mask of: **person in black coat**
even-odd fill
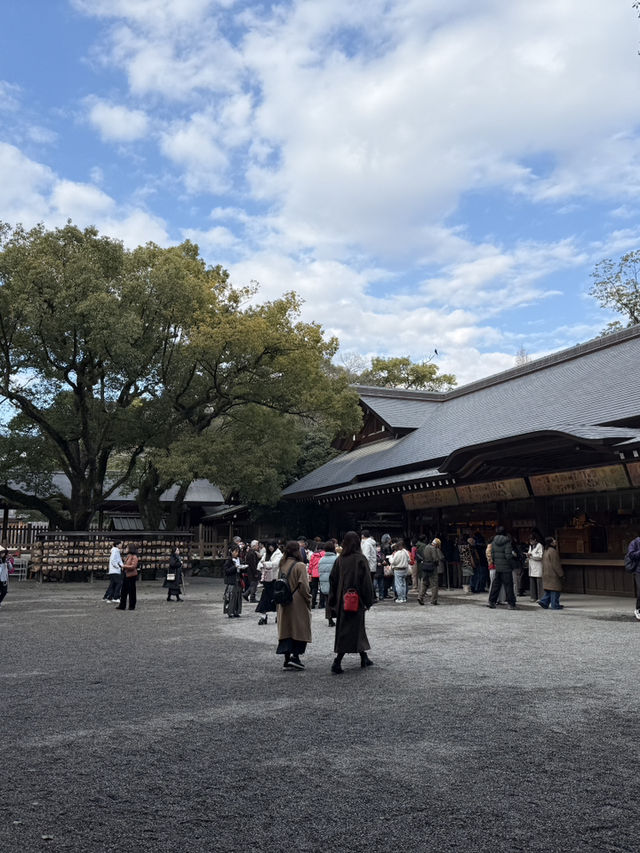
[[[259,568],[260,556],[258,552],[260,544],[257,540],[253,540],[246,553],[245,559],[248,584],[247,588],[243,594],[243,598],[252,603],[256,603],[256,593],[260,577],[260,572]]]
[[[365,628],[365,612],[373,605],[374,593],[369,564],[360,549],[360,536],[354,531],[348,531],[343,540],[341,554],[336,560],[331,571],[330,580],[329,606],[336,619],[334,651],[336,656],[331,668],[333,674],[340,674],[344,671],[341,665],[344,655],[348,653],[360,653],[362,668],[373,665],[367,654],[370,647]],[[354,589],[358,596],[358,609],[354,612],[344,610],[344,594]]]
[[[240,551],[238,545],[233,545],[223,567],[225,586],[223,612],[231,618],[240,616],[242,609],[242,591],[240,571],[242,567],[240,562],[239,555]]]
[[[509,609],[516,610],[516,604],[513,581],[513,569],[517,558],[513,546],[511,536],[504,534],[504,527],[497,527],[495,536],[492,543],[493,547],[493,560],[496,571],[490,590],[488,608],[494,609],[501,589],[504,586]]]
[[[168,589],[167,600],[169,602],[174,594],[176,597],[176,601],[180,602],[184,600],[180,596],[182,581],[182,561],[180,557],[180,553],[178,547],[173,547],[171,551],[167,576],[162,586]]]

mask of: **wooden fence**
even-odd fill
[[[9,523],[6,528],[6,545],[9,549],[29,551],[33,546],[38,535],[44,533],[48,532],[49,526],[47,522],[41,523],[23,524]]]
[[[228,539],[220,540],[217,535],[217,531],[215,527],[201,524],[188,529],[193,535],[192,553],[201,559],[205,557],[218,557],[227,556],[228,546]]]
[[[192,546],[193,557],[227,556],[228,540],[219,540],[216,528],[206,525],[198,525],[187,530],[193,535]],[[12,550],[30,551],[34,546],[38,536],[45,533],[52,533],[47,522],[41,523],[23,524],[9,523],[6,529],[6,547]],[[123,531],[112,535],[116,535],[120,538],[125,538],[130,534]]]

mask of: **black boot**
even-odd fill
[[[361,660],[361,668],[369,667],[373,665],[373,663],[366,653],[362,653],[360,654]]]

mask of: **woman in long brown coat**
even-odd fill
[[[365,613],[371,606],[374,600],[374,594],[369,564],[360,549],[360,537],[355,531],[350,531],[344,536],[341,554],[334,563],[330,577],[329,607],[336,617],[335,642],[334,649],[336,656],[331,668],[333,674],[340,674],[344,671],[341,665],[344,655],[348,653],[360,653],[361,668],[373,665],[367,654],[370,647],[365,628]],[[349,612],[344,610],[344,593],[351,590],[356,590],[359,599],[357,611]]]
[[[298,542],[289,541],[286,545],[285,550],[280,562],[278,577],[287,578],[293,597],[290,603],[277,606],[278,639],[277,654],[284,655],[283,669],[296,669],[301,670],[305,668],[299,657],[306,652],[306,644],[311,642],[311,597],[306,564],[302,562]]]
[[[545,609],[562,609],[564,606],[559,603],[560,593],[562,590],[562,581],[564,577],[564,573],[560,562],[556,540],[549,536],[545,540],[545,547],[542,560],[542,578],[544,594],[537,603]]]

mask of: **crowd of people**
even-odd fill
[[[487,544],[479,531],[454,542],[419,535],[406,545],[404,539],[385,534],[378,543],[368,530],[347,533],[342,541],[299,538],[294,541],[252,542],[247,546],[236,536],[225,563],[224,611],[231,619],[241,614],[243,601],[256,604],[260,625],[268,624],[269,614],[275,614],[278,625],[278,654],[284,655],[284,669],[305,669],[301,657],[311,639],[311,610],[322,609],[328,626],[335,629],[333,673],[343,673],[342,661],[345,654],[359,653],[362,668],[373,665],[367,654],[370,648],[365,629],[365,613],[373,604],[389,600],[401,605],[408,603],[409,589],[414,589],[418,605],[438,605],[441,577],[445,571],[454,571],[465,595],[488,594],[487,606],[492,609],[502,604],[517,610],[516,597],[528,595],[544,609],[561,610],[560,595],[564,576],[555,540],[533,529],[525,546],[501,527],[497,527],[494,535]],[[278,583],[287,586],[287,602],[278,597]],[[640,584],[640,542],[638,538],[638,575]],[[636,614],[640,620],[640,586]],[[259,583],[263,587],[258,601],[257,594]]]
[[[341,674],[344,654],[359,653],[362,668],[373,665],[367,653],[370,648],[365,629],[365,612],[375,603],[389,600],[406,605],[410,588],[414,590],[419,605],[438,605],[442,573],[452,571],[465,594],[488,594],[487,607],[494,609],[501,604],[515,610],[517,597],[528,595],[543,609],[563,610],[560,598],[564,576],[556,541],[534,528],[525,544],[499,526],[487,544],[479,530],[458,540],[444,540],[419,535],[406,544],[404,539],[384,534],[378,543],[368,530],[347,533],[340,544],[336,539],[308,541],[303,535],[296,540],[243,543],[239,537],[234,538],[223,566],[225,584],[222,610],[230,618],[239,618],[244,602],[256,605],[260,625],[268,624],[269,614],[275,614],[278,625],[278,654],[284,655],[284,669],[305,669],[301,659],[311,638],[311,610],[322,609],[328,626],[335,629],[333,673]],[[115,540],[111,549],[104,601],[115,602],[120,610],[135,610],[139,560],[136,544],[129,544],[123,560],[121,540]],[[177,546],[170,553],[163,587],[167,589],[167,601],[183,602],[183,563]],[[634,574],[636,593],[635,617],[640,621],[640,536],[631,541],[625,559],[625,569]],[[7,593],[12,560],[6,548],[0,548],[0,606]]]
[[[138,549],[136,543],[131,543],[127,546],[124,561],[122,554],[123,542],[114,539],[110,553],[107,574],[109,582],[103,597],[104,601],[114,603],[118,605],[117,609],[122,610],[128,609],[135,610],[137,602],[137,582],[139,575],[139,564]],[[167,601],[171,601],[174,594],[177,602],[184,601],[180,596],[183,588],[182,563],[178,547],[173,547],[170,551],[165,579],[162,587],[167,589]]]

